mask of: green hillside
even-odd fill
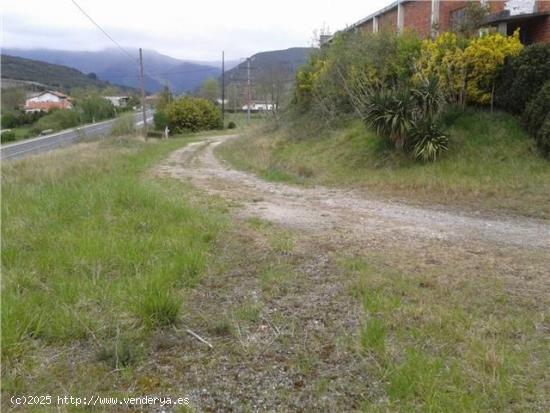
[[[98,87],[102,88],[108,86],[108,83],[86,75],[79,71],[65,66],[47,63],[40,61],[21,58],[2,54],[1,57],[1,68],[3,83],[5,79],[12,79],[24,81],[40,83],[54,89],[60,89],[66,91],[76,87]]]

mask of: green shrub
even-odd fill
[[[159,109],[157,106],[157,109],[154,114],[153,117],[153,121],[155,129],[158,130],[163,131],[168,124],[168,119],[166,114],[163,109]],[[163,107],[165,107],[169,104],[167,104]]]
[[[47,113],[43,111],[27,113],[20,111],[16,111],[12,112],[8,112],[3,114],[1,120],[2,128],[14,128],[20,126],[32,124],[42,117],[46,115]]]
[[[4,131],[0,136],[0,140],[2,143],[7,142],[15,141],[16,139],[16,135],[14,131]]]
[[[77,112],[73,110],[54,110],[49,113],[37,121],[33,129],[38,132],[49,129],[56,130],[60,130],[70,128],[79,125],[79,117]]]
[[[526,129],[532,136],[536,136],[539,130],[542,126],[545,120],[545,118],[550,112],[550,80],[544,84],[542,88],[534,98],[530,100],[526,107],[522,117],[522,121]]]
[[[228,129],[235,129],[237,126],[235,122],[234,121],[230,121],[227,126]]]
[[[221,111],[211,102],[205,99],[199,98],[184,97],[166,106],[165,113],[168,123],[168,128],[177,133],[188,131],[196,132],[202,130],[220,129],[223,127]]]
[[[527,47],[522,50],[518,56],[507,58],[497,77],[495,92],[495,101],[497,105],[507,110],[518,114],[523,112],[528,101],[532,99],[543,84],[550,79],[550,44],[546,43],[539,43]]]
[[[7,112],[2,115],[1,120],[2,128],[13,128],[19,125],[18,121],[18,117],[13,113],[11,112]]]
[[[548,114],[545,119],[543,124],[535,136],[536,141],[538,146],[542,153],[546,157],[550,157],[550,114]]]

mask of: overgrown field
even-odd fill
[[[151,350],[151,332],[158,328],[180,324],[183,316],[181,309],[188,289],[196,284],[202,275],[212,242],[225,221],[215,204],[206,204],[185,184],[153,177],[149,171],[156,162],[172,150],[186,143],[189,139],[181,138],[147,144],[131,138],[120,138],[105,142],[81,145],[32,159],[3,164],[2,173],[2,388],[4,397],[11,394],[77,394],[88,393],[111,394],[135,387],[136,375],[131,371]],[[112,373],[119,370],[126,372],[121,375]]]
[[[449,149],[437,162],[424,164],[412,161],[404,155],[394,151],[372,132],[367,131],[359,121],[348,123],[346,127],[324,131],[320,129],[318,121],[301,119],[291,127],[282,127],[274,132],[266,133],[262,131],[249,132],[244,138],[227,143],[217,149],[220,155],[238,168],[254,172],[269,180],[311,185],[348,186],[362,189],[380,196],[415,202],[427,202],[454,207],[463,207],[484,211],[496,210],[502,212],[542,218],[550,218],[550,163],[537,152],[534,141],[522,129],[516,117],[503,113],[492,113],[471,109],[462,114],[456,113],[448,116],[450,140]],[[315,134],[305,132],[313,129],[320,131]]]

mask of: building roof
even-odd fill
[[[70,97],[60,92],[50,90],[46,90],[46,91],[41,92],[35,96],[40,96],[47,93],[52,94],[60,98],[64,99],[68,99]]]
[[[351,25],[348,29],[352,29],[360,26],[375,17],[383,14],[397,7],[399,2],[400,1],[395,1],[393,2],[387,6],[371,14]],[[402,4],[406,1],[401,1]]]

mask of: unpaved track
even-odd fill
[[[238,216],[216,250],[216,257],[201,282],[186,299],[185,323],[214,343],[212,351],[189,337],[170,336],[158,338],[162,342],[179,343],[150,355],[148,370],[162,369],[163,377],[174,377],[171,387],[189,395],[201,411],[361,411],[361,401],[385,399],[384,384],[371,372],[376,370],[373,358],[360,352],[357,346],[364,317],[362,301],[354,295],[361,289],[359,275],[345,270],[342,264],[347,258],[363,258],[378,271],[384,268],[411,277],[413,284],[419,275],[444,296],[448,293],[464,294],[464,286],[490,277],[519,308],[536,308],[541,315],[547,311],[550,288],[548,277],[550,226],[546,222],[519,218],[482,217],[382,201],[350,191],[321,187],[309,188],[269,183],[251,174],[234,170],[215,156],[215,148],[232,136],[225,136],[194,143],[176,151],[154,170],[158,174],[192,182],[194,186],[226,200]],[[281,231],[280,225],[268,226],[267,235],[244,219],[257,216],[288,228],[296,244],[288,250],[276,250],[269,242],[270,231]],[[262,275],[272,268],[278,269],[288,278],[272,290],[262,285]],[[256,320],[243,320],[237,313],[253,303],[262,312]],[[235,331],[227,335],[217,332],[216,321],[224,318]],[[429,308],[432,303],[423,303],[420,307]]]
[[[241,214],[246,217],[255,216],[275,222],[291,228],[325,233],[332,232],[365,241],[384,240],[384,244],[392,240],[404,242],[434,239],[453,241],[471,241],[531,249],[550,249],[550,224],[540,220],[505,217],[478,217],[455,211],[450,212],[427,208],[422,208],[365,197],[350,190],[332,189],[321,187],[307,188],[267,182],[249,173],[232,169],[214,155],[214,148],[234,136],[221,136],[191,144],[174,152],[158,169],[159,174],[179,179],[187,179],[200,188],[242,205]]]

